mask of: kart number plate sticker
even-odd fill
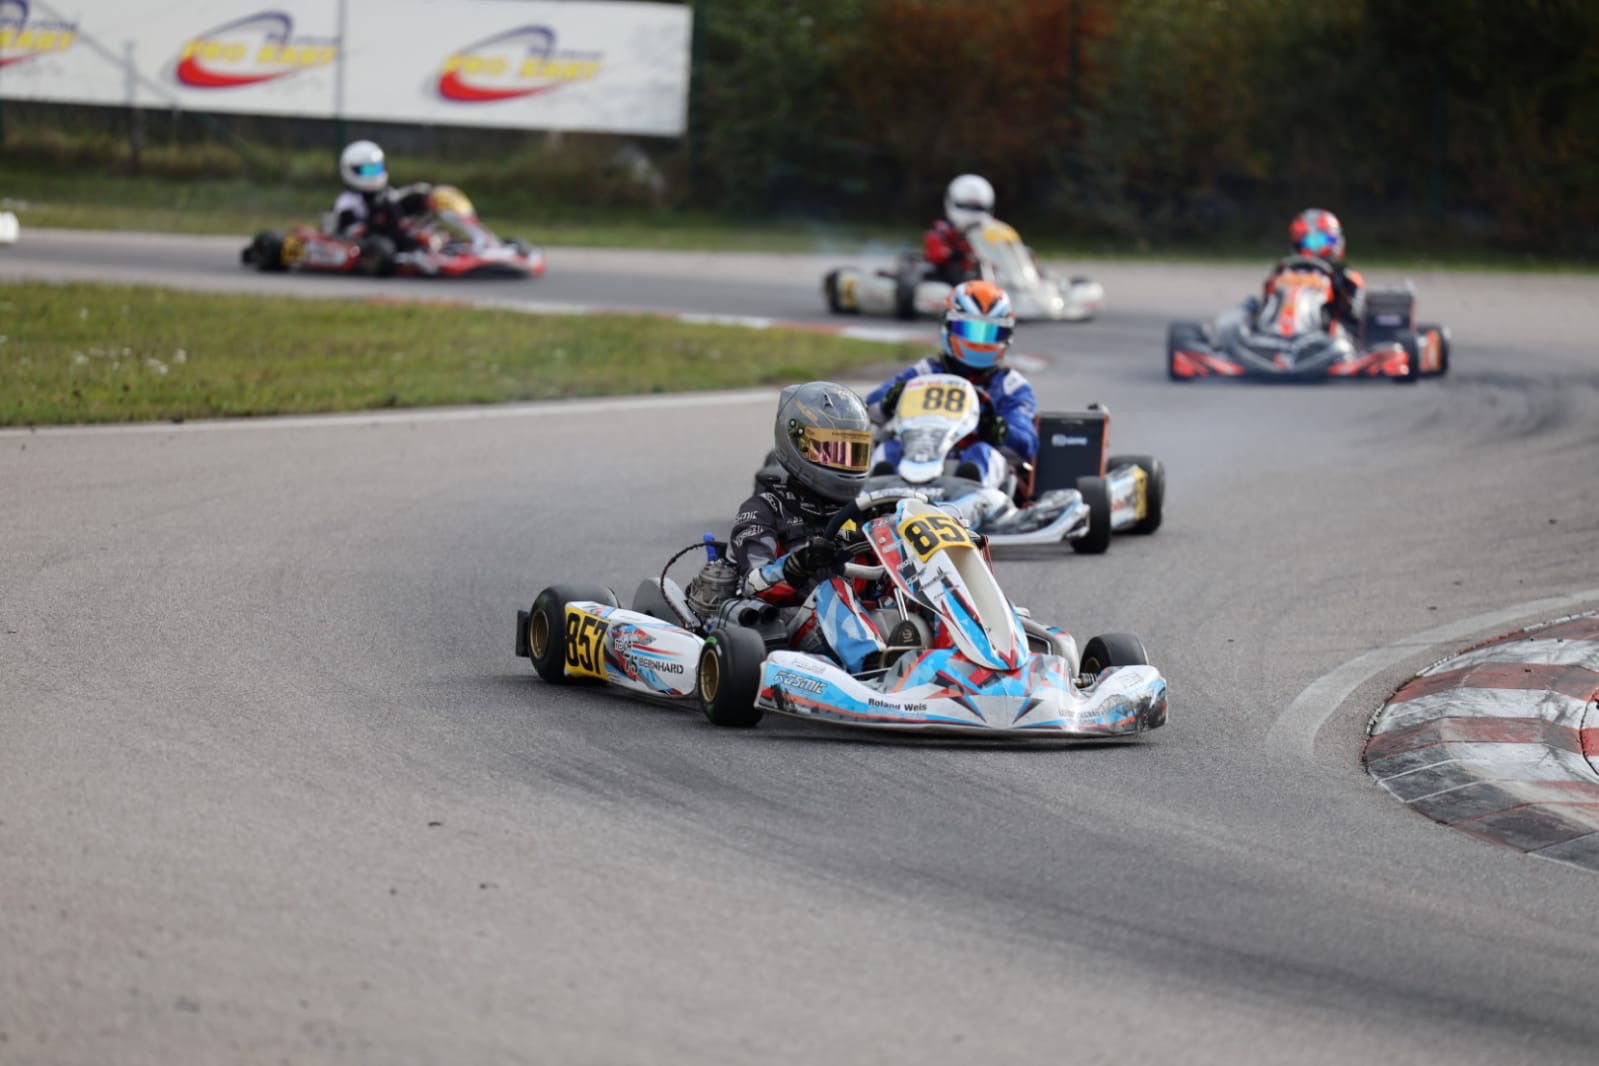
[[[982,233],[983,238],[993,244],[1012,244],[1020,242],[1019,235],[1015,229],[1005,223],[997,222],[992,222],[983,227]]]
[[[900,399],[897,410],[901,418],[909,418],[932,414],[946,415],[953,419],[961,418],[970,408],[975,397],[975,390],[968,386],[964,387],[938,384],[908,386]]]
[[[606,679],[604,642],[610,625],[606,620],[573,607],[567,607],[565,613],[565,671],[568,676]]]
[[[898,528],[899,535],[916,553],[921,560],[926,561],[939,551],[955,547],[975,547],[965,527],[952,516],[923,514],[907,519]]]

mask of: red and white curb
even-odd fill
[[[1522,630],[1487,642],[1426,669],[1396,691],[1374,717],[1364,755],[1367,771],[1387,790],[1423,815],[1475,836],[1545,858],[1599,872],[1599,622],[1599,613],[1589,613]]]

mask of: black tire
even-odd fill
[[[823,281],[823,288],[825,300],[829,311],[834,314],[857,313],[857,309],[843,306],[839,297],[839,280],[840,270],[835,269],[827,273]]]
[[[1089,529],[1083,536],[1069,542],[1075,552],[1087,554],[1101,554],[1107,550],[1111,541],[1111,503],[1107,482],[1103,477],[1092,476],[1078,478],[1077,487],[1090,507]]]
[[[1111,456],[1107,461],[1107,468],[1112,469],[1125,465],[1136,465],[1144,471],[1146,479],[1145,517],[1126,530],[1127,533],[1144,535],[1151,534],[1159,529],[1162,522],[1165,481],[1164,464],[1157,458],[1146,455],[1128,455],[1124,456]]]
[[[394,273],[397,248],[393,240],[380,234],[369,234],[359,241],[359,268],[361,273],[375,277],[387,277]]]
[[[1097,675],[1109,667],[1149,665],[1147,652],[1141,639],[1134,635],[1126,633],[1109,633],[1092,637],[1085,646],[1080,658],[1080,674],[1086,676]]]
[[[757,631],[739,625],[715,629],[706,639],[700,658],[697,674],[697,692],[701,707],[707,719],[715,725],[734,728],[749,728],[755,726],[765,714],[755,703],[767,649],[764,640]]]
[[[286,268],[283,262],[283,252],[284,236],[277,231],[267,230],[260,233],[255,237],[250,247],[246,249],[243,255],[244,262],[251,264],[260,272],[283,272]]]
[[[565,672],[566,646],[565,623],[565,604],[576,601],[593,601],[615,606],[620,605],[613,591],[603,586],[552,586],[540,591],[527,614],[525,640],[533,667],[544,681],[554,684],[569,684],[579,680],[567,676]]]
[[[1178,375],[1175,366],[1175,353],[1179,348],[1191,346],[1184,342],[1193,341],[1195,348],[1203,343],[1203,329],[1199,324],[1191,322],[1177,322],[1169,325],[1167,351],[1167,368],[1169,381],[1189,382],[1194,379]]]
[[[1424,335],[1428,332],[1436,332],[1439,340],[1439,368],[1435,374],[1429,376],[1441,377],[1446,375],[1450,366],[1451,344],[1451,335],[1449,330],[1440,324],[1431,323],[1417,326],[1417,332]]]
[[[1417,383],[1421,377],[1420,354],[1420,345],[1417,335],[1413,332],[1407,330],[1400,334],[1396,339],[1404,348],[1408,356],[1408,366],[1406,374],[1392,379],[1396,383],[1403,385],[1412,385]]]

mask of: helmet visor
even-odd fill
[[[997,344],[1009,342],[1012,334],[1012,327],[989,321],[969,319],[952,318],[946,324],[951,335],[966,341],[977,344]]]
[[[1332,247],[1334,243],[1332,236],[1320,230],[1312,230],[1302,240],[1301,244],[1305,251],[1313,253],[1320,253]]]
[[[358,165],[355,169],[356,174],[363,178],[370,178],[382,176],[385,172],[385,164],[381,161],[371,162]]]
[[[852,473],[864,473],[868,468],[872,444],[870,431],[864,430],[838,429],[827,427],[805,427],[794,442],[800,453],[807,461],[824,468]]]

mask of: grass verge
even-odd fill
[[[384,304],[196,294],[141,287],[25,283],[0,286],[0,426],[215,418],[508,402],[587,396],[736,388],[826,378],[865,366],[909,361],[924,353],[916,346],[875,344],[818,333],[688,324],[637,315],[539,316],[429,304]]]

